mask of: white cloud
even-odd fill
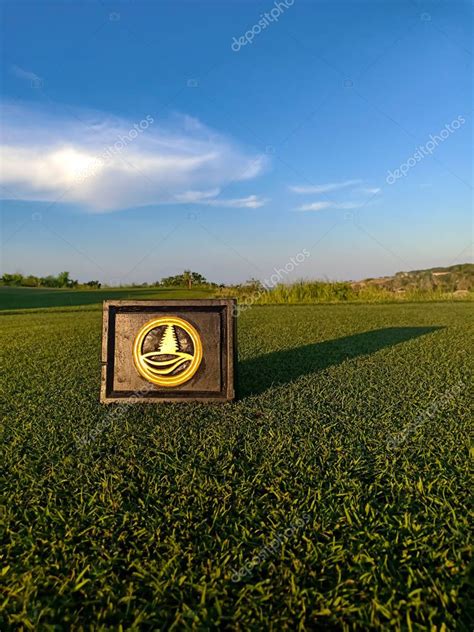
[[[215,199],[205,203],[212,206],[220,207],[219,206],[234,208],[259,208],[263,206],[267,201],[267,200],[256,195],[250,195],[244,198],[226,199]]]
[[[333,205],[329,202],[315,202],[313,203],[305,204],[297,208],[296,210],[301,211],[318,211],[323,210],[332,206]]]
[[[381,190],[381,188],[377,187],[372,188],[368,187],[361,187],[358,191],[363,194],[371,195],[375,195],[379,193]]]
[[[220,198],[216,197],[220,194],[220,189],[216,188],[211,190],[203,191],[187,191],[181,194],[177,194],[175,198],[177,202],[191,204],[199,204],[216,207],[243,208],[258,208],[264,205],[267,201],[266,199],[256,195],[252,195],[242,198]]]
[[[309,186],[291,186],[290,189],[297,194],[326,193],[342,190],[347,193],[346,189],[350,189],[351,195],[355,195],[356,199],[349,201],[338,201],[327,198],[327,201],[317,201],[306,203],[294,209],[298,211],[319,211],[331,208],[339,210],[345,210],[361,208],[368,203],[367,199],[361,199],[361,194],[366,196],[370,195],[374,196],[380,192],[380,188],[359,186],[363,181],[359,179],[355,180],[348,180],[336,183],[329,183],[321,185]]]
[[[175,195],[175,200],[178,202],[190,204],[195,203],[205,202],[211,198],[216,197],[220,192],[220,188],[216,188],[206,191],[192,190],[181,193]]]
[[[305,204],[297,208],[296,210],[301,211],[318,211],[331,208],[339,210],[346,210],[359,208],[365,205],[363,202],[345,202],[337,203],[322,201]]]
[[[26,200],[53,201],[57,199],[81,206],[90,211],[101,212],[153,204],[203,203],[216,197],[222,187],[230,183],[256,178],[267,165],[265,156],[247,152],[232,140],[213,131],[193,117],[176,115],[166,122],[156,120],[146,114],[131,121],[91,111],[66,109],[57,107],[47,110],[6,105],[2,109],[3,124],[2,171],[0,182],[9,188],[17,198]],[[211,203],[217,206],[257,208],[263,201],[255,195],[231,200],[216,200]]]
[[[310,186],[302,185],[303,186],[295,185],[289,187],[292,192],[300,194],[325,193],[335,191],[360,184],[363,182],[359,179],[355,179],[334,183],[329,183],[317,185],[308,185]]]

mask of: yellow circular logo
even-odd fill
[[[160,386],[176,386],[187,382],[196,372],[200,365],[203,353],[201,339],[196,329],[188,322],[181,318],[174,316],[165,316],[150,321],[141,328],[135,339],[133,347],[133,358],[136,367],[141,376],[150,382]]]

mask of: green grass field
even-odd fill
[[[86,290],[78,289],[55,289],[14,287],[0,287],[0,310],[37,309],[56,307],[90,306],[95,304],[100,310],[102,301],[109,299],[119,300],[164,299],[207,298],[212,296],[213,292],[207,289],[189,290],[182,288],[107,288],[95,290],[91,289]]]
[[[1,462],[3,480],[1,629],[48,630],[162,629],[167,630],[248,629],[293,630],[473,630],[467,579],[469,557],[469,410],[471,306],[460,302],[391,305],[265,306],[248,309],[239,318],[239,401],[225,405],[183,404],[122,406],[117,409],[99,405],[101,314],[96,307],[7,313],[0,317],[5,363],[5,408]]]

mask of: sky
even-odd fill
[[[81,282],[96,278],[107,285],[152,282],[190,268],[219,283],[238,283],[251,278],[268,279],[277,269],[286,283],[300,278],[357,279],[472,260],[472,3],[457,1],[310,1],[129,2],[26,2],[2,2],[1,102],[1,202],[2,272],[45,275],[67,270]]]

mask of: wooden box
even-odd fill
[[[235,398],[234,382],[236,355],[236,301],[232,299],[193,299],[195,300],[117,301],[104,301],[103,310],[102,365],[101,402],[148,403],[187,401],[229,401]]]

